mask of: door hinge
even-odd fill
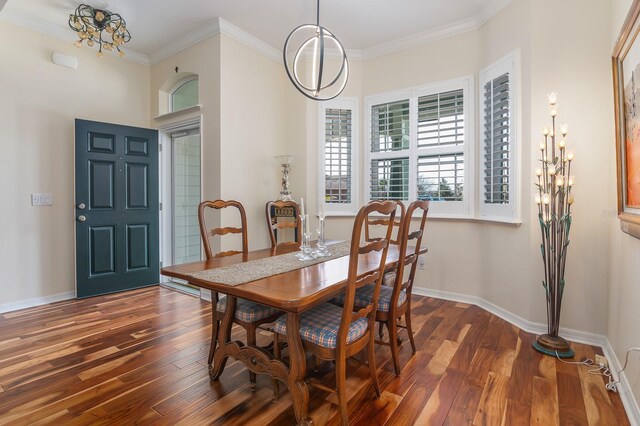
[[[159,204],[159,209],[161,212],[163,208],[163,204],[161,201]]]
[[[162,152],[162,144],[157,145],[159,146],[159,151]]]

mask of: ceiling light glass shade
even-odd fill
[[[345,50],[341,43],[330,31],[319,25],[319,18],[317,24],[302,24],[291,32],[286,39],[283,51],[283,57],[286,71],[291,81],[300,92],[311,99],[321,101],[335,98],[343,91],[348,81],[349,69],[348,62]]]
[[[125,20],[118,14],[106,10],[96,9],[91,6],[84,4],[79,5],[74,14],[70,14],[68,23],[70,28],[78,33],[79,40],[75,42],[76,47],[80,47],[85,39],[90,47],[97,43],[99,47],[98,56],[103,57],[102,49],[110,51],[117,51],[120,56],[124,56],[124,51],[121,50],[121,46],[131,40],[131,36],[126,26]]]

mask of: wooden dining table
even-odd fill
[[[218,347],[215,351],[213,363],[209,368],[211,380],[217,380],[223,372],[227,359],[231,357],[244,363],[249,370],[256,373],[269,375],[287,384],[292,397],[297,424],[302,425],[314,425],[308,413],[309,393],[308,387],[304,379],[306,371],[306,357],[299,331],[299,317],[301,313],[339,295],[346,288],[349,263],[349,256],[340,257],[290,271],[233,286],[200,278],[195,278],[192,274],[211,269],[276,256],[298,250],[294,245],[280,250],[266,249],[251,251],[246,255],[240,254],[196,262],[165,267],[160,271],[163,275],[186,280],[189,284],[227,295],[227,307],[218,332]],[[287,317],[287,336],[289,355],[289,362],[274,358],[273,354],[259,346],[251,346],[239,341],[231,341],[230,336],[236,309],[237,297],[273,307],[283,312]],[[371,252],[366,255],[359,256],[358,275],[365,275],[375,270],[379,265],[380,253]],[[391,245],[388,252],[386,266],[390,270],[398,261],[399,249],[397,245]],[[413,248],[407,247],[407,253],[413,253]]]

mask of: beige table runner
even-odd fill
[[[289,253],[247,262],[243,262],[218,268],[197,272],[190,275],[194,278],[231,286],[236,286],[271,276],[280,274],[348,255],[350,251],[350,241],[329,245],[330,256],[305,261],[299,260],[296,256],[297,252]]]

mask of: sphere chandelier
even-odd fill
[[[284,65],[289,78],[296,88],[304,95],[311,99],[321,101],[335,98],[343,91],[347,83],[349,72],[348,62],[345,50],[339,40],[329,31],[319,24],[319,0],[317,0],[317,15],[316,24],[304,24],[297,27],[288,35],[285,42],[283,52]],[[328,61],[327,53],[332,53],[332,58],[337,52],[337,61]]]

